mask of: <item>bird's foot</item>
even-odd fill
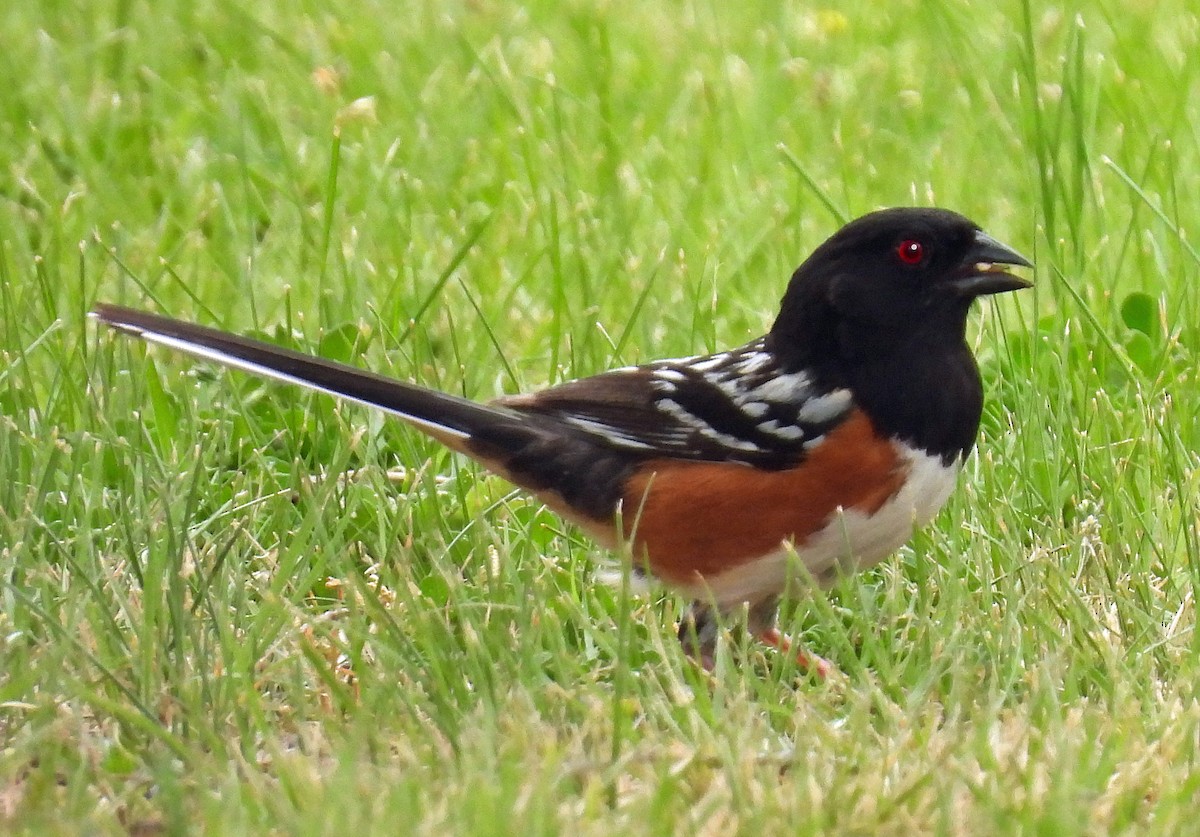
[[[806,672],[813,672],[820,680],[825,680],[836,670],[832,663],[821,657],[801,650],[795,651],[791,640],[774,627],[770,627],[755,635],[758,640],[784,654],[794,653],[797,665]]]

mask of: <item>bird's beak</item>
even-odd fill
[[[1033,267],[1032,263],[1012,249],[989,236],[981,231],[977,231],[973,242],[958,271],[951,282],[955,292],[962,296],[974,297],[1012,291],[1029,287],[1033,284],[1027,280],[1005,272],[1001,266]]]

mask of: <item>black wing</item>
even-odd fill
[[[804,458],[805,449],[848,415],[854,403],[847,389],[819,389],[804,370],[786,370],[761,339],[734,350],[711,355],[664,361],[618,370],[567,383],[540,392],[500,399],[495,403],[519,412],[555,419],[612,448],[648,458],[664,456],[705,461],[735,461],[766,468],[786,467]]]

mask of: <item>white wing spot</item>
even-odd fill
[[[658,368],[653,371],[653,376],[661,380],[673,382],[677,383],[685,381],[687,378],[686,374],[676,368]]]
[[[758,429],[764,432],[777,437],[788,440],[798,440],[804,436],[804,431],[800,427],[793,425],[781,425],[778,421],[772,420],[758,425]]]
[[[758,400],[762,400],[774,403],[798,403],[810,384],[807,374],[803,372],[796,372],[773,377],[765,381],[750,391],[749,395]]]
[[[850,408],[853,397],[848,389],[838,389],[818,397],[812,398],[803,403],[798,412],[797,419],[802,423],[819,424],[832,420]]]
[[[706,372],[718,368],[727,362],[729,358],[729,353],[723,352],[691,361],[687,365],[692,369],[702,372]]]
[[[703,436],[731,449],[753,452],[758,452],[762,449],[753,443],[719,431],[688,411],[675,401],[668,399],[658,401],[659,408],[665,413],[697,431]]]
[[[578,416],[566,416],[565,421],[585,431],[602,437],[619,446],[641,449],[652,449],[651,445],[623,434],[612,427],[597,421]]]
[[[757,351],[747,355],[737,363],[736,368],[740,374],[753,374],[768,366],[773,360],[773,356],[767,352]]]
[[[723,393],[731,400],[738,404],[743,394],[742,390],[737,380],[722,376],[714,375],[704,375],[703,380],[708,384],[714,387]]]

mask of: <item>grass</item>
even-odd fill
[[[1111,833],[1186,832],[1200,800],[1195,595],[1200,579],[1198,225],[1200,19],[1187,3],[1082,2],[1045,11],[1022,3],[838,4],[839,11],[714,3],[240,4],[233,2],[5,3],[0,124],[0,829],[42,833]],[[1037,260],[1036,291],[982,307],[971,327],[989,393],[979,445],[948,508],[889,563],[785,611],[787,626],[846,675],[820,684],[755,648],[723,653],[711,679],[682,659],[671,627],[682,603],[668,595],[632,596],[591,579],[605,553],[506,485],[380,416],[99,335],[84,319],[95,299],[135,304],[271,338],[480,399],[632,362],[736,345],[767,327],[790,270],[845,217],[904,202],[955,207]]]

